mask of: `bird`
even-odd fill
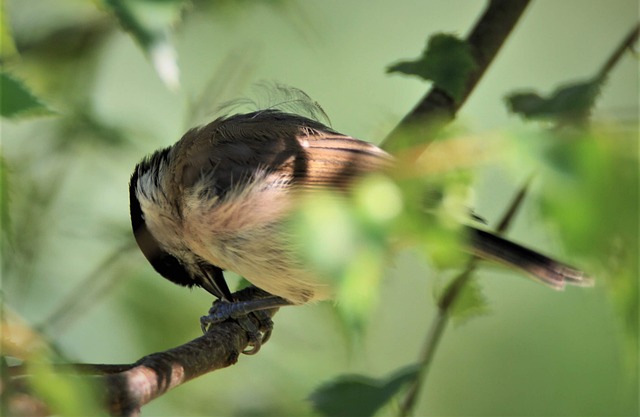
[[[368,174],[392,170],[396,162],[393,156],[373,144],[338,132],[316,120],[300,115],[275,109],[262,110],[222,116],[205,125],[188,130],[177,143],[152,153],[135,166],[129,185],[131,225],[135,239],[144,256],[161,276],[181,286],[203,288],[219,300],[217,312],[210,312],[208,323],[217,321],[220,315],[237,317],[256,310],[289,305],[299,305],[332,298],[335,293],[329,282],[307,266],[293,250],[285,223],[301,194],[323,191],[348,192],[354,182]],[[479,258],[501,263],[522,272],[555,289],[562,289],[566,284],[591,285],[591,278],[580,270],[479,227],[464,225],[466,249]],[[235,300],[224,278],[225,269],[238,274],[269,295],[253,302]]]

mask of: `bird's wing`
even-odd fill
[[[305,163],[300,170],[294,172],[294,177],[299,185],[312,188],[332,188],[342,190],[347,188],[356,179],[366,174],[382,170],[392,164],[391,156],[373,144],[338,134],[323,132],[303,132],[298,138],[305,156]]]

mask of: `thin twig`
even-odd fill
[[[640,24],[635,26],[623,40],[618,47],[612,54],[600,70],[598,74],[598,79],[604,79],[620,60],[626,50],[632,47],[637,40],[640,35]]]
[[[449,319],[449,313],[459,294],[470,278],[476,266],[477,258],[472,257],[465,268],[450,284],[439,301],[437,313],[430,326],[419,359],[419,369],[417,375],[410,385],[407,393],[400,407],[398,416],[403,417],[411,415],[414,409],[436,351]]]
[[[472,257],[467,264],[466,268],[451,281],[438,301],[438,309],[436,315],[431,324],[419,359],[419,370],[415,378],[410,385],[407,393],[400,406],[398,416],[403,417],[410,416],[415,408],[417,400],[425,381],[433,359],[451,314],[452,309],[465,286],[472,277],[478,262],[478,258]],[[512,200],[496,229],[497,233],[502,233],[507,230],[523,202],[529,188],[531,178],[529,178],[516,194]]]
[[[40,324],[36,326],[36,330],[45,334],[59,334],[71,325],[73,321],[83,316],[87,308],[96,305],[97,299],[105,296],[109,293],[109,289],[113,288],[125,275],[121,274],[115,277],[106,276],[106,272],[125,254],[133,248],[132,240],[117,248],[99,264],[83,279],[77,285],[58,305],[58,307]]]
[[[528,178],[513,198],[508,210],[504,213],[501,220],[495,228],[497,233],[501,234],[505,232],[510,226],[514,219],[517,212],[525,198],[529,190],[530,185],[535,175],[528,176]]]
[[[62,374],[87,375],[90,376],[101,376],[123,372],[133,368],[136,364],[101,364],[71,363],[55,363],[53,364],[48,364],[47,368],[54,372]],[[6,370],[6,376],[12,378],[28,376],[32,370],[32,368],[26,364],[8,366]]]

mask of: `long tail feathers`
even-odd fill
[[[468,227],[470,245],[472,253],[480,258],[498,262],[524,272],[541,282],[557,290],[563,290],[566,284],[581,286],[592,286],[594,282],[592,278],[579,270],[498,236],[488,232],[471,227]]]

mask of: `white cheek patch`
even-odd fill
[[[162,163],[154,169],[140,175],[136,188],[136,193],[143,215],[146,227],[163,249],[175,255],[185,252],[186,245],[184,243],[182,226],[180,216],[176,211],[175,205],[171,203],[163,186],[159,183],[158,178],[166,178],[165,174],[167,170],[166,164]]]
[[[182,237],[182,227],[179,221],[179,217],[175,214],[166,200],[151,200],[141,195],[138,198],[143,214],[146,227],[151,233],[155,239],[163,248],[174,254],[184,250],[184,245]]]

